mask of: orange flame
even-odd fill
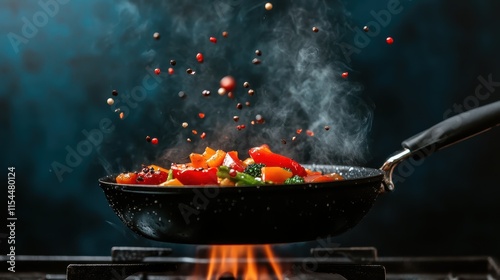
[[[229,275],[235,279],[248,280],[255,280],[272,279],[283,280],[283,271],[274,254],[270,245],[261,245],[257,246],[251,245],[232,245],[228,246],[214,246],[209,249],[209,262],[206,271],[206,280],[215,280],[226,277]]]

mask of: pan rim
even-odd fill
[[[132,184],[122,184],[116,183],[115,179],[118,174],[109,175],[98,179],[99,186],[104,189],[114,188],[117,191],[138,193],[161,194],[183,194],[187,192],[192,192],[198,190],[212,190],[217,189],[218,192],[240,192],[244,190],[245,192],[252,191],[286,191],[300,190],[314,188],[325,188],[336,187],[343,188],[348,187],[352,188],[357,186],[378,181],[382,182],[385,173],[380,169],[358,166],[337,165],[315,164],[303,164],[308,168],[312,167],[312,171],[321,168],[335,168],[349,170],[353,168],[362,170],[373,173],[373,175],[356,178],[350,178],[338,181],[311,183],[283,185],[250,186],[232,187],[223,187],[216,185],[204,185],[166,186],[150,185]]]

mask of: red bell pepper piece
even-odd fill
[[[204,168],[196,168],[190,167],[182,164],[176,165],[178,164],[172,164],[171,169],[173,174],[173,178],[177,179],[184,185],[218,185],[217,174],[217,167],[208,168],[202,169]]]
[[[345,179],[342,176],[336,173],[332,173],[334,174],[315,174],[311,175],[311,174],[304,177],[305,183],[313,183],[328,182],[341,180]]]
[[[270,149],[268,145],[265,144],[258,147],[250,148],[249,153],[250,157],[257,163],[261,163],[267,166],[272,167],[277,167],[288,168],[294,175],[298,175],[303,177],[307,175],[306,169],[297,162],[285,156],[279,154],[273,153]]]
[[[235,170],[235,171],[242,172],[245,170],[246,166],[246,165],[243,161],[239,159],[237,151],[231,151],[227,152],[223,162],[222,165],[223,165]]]

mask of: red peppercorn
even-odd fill
[[[236,170],[232,169],[229,170],[229,174],[231,177],[235,177],[237,175]]]
[[[159,68],[155,68],[157,69],[154,69],[155,74],[158,75],[162,72],[161,71]]]
[[[204,59],[204,58],[202,53],[198,53],[196,56],[196,58],[199,63],[203,63]]]
[[[387,44],[393,44],[394,43],[394,39],[391,37],[387,37],[386,40]]]
[[[170,75],[174,74],[174,69],[172,68],[168,68],[168,72]]]
[[[156,138],[152,138],[151,141],[151,143],[155,145],[158,144],[158,139]]]
[[[347,78],[349,73],[347,72],[343,72],[341,76],[342,76],[342,78],[346,79]]]
[[[209,38],[210,42],[215,43],[217,42],[217,39],[215,37],[211,37]]]
[[[205,139],[206,135],[206,134],[204,131],[200,136],[201,139]]]

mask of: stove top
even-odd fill
[[[500,269],[495,259],[488,256],[428,257],[379,257],[375,248],[330,248],[312,249],[309,257],[303,258],[278,258],[277,262],[285,269],[281,278],[266,275],[265,279],[282,279],[286,280],[319,279],[376,280],[381,279],[396,280],[432,280],[436,279],[447,280],[500,280]],[[1,260],[3,269],[0,273],[0,279],[28,279],[32,280],[53,279],[85,280],[90,279],[116,280],[129,279],[139,280],[154,279],[187,279],[192,280],[207,279],[201,275],[193,276],[195,268],[209,265],[209,260],[205,258],[179,257],[171,257],[172,249],[165,248],[113,247],[110,256],[16,256],[15,273],[9,272],[7,268],[7,257],[2,255]],[[213,280],[245,279],[228,275]],[[257,262],[265,265],[267,259],[258,259]]]

